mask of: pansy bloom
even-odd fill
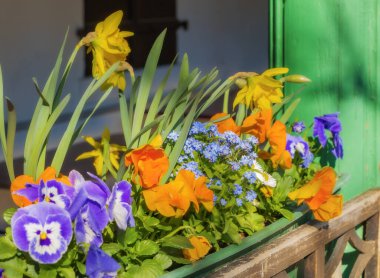
[[[189,239],[190,243],[192,244],[194,248],[188,249],[183,249],[183,254],[185,258],[193,262],[198,260],[202,258],[207,255],[212,246],[206,238],[202,236],[191,236]]]
[[[294,136],[287,134],[286,141],[286,150],[290,153],[292,158],[295,158],[294,157],[297,152],[300,156],[302,160],[302,162],[301,166],[305,168],[308,167],[311,162],[312,162],[313,156],[309,148],[309,145],[302,137],[298,136]]]
[[[220,121],[217,121],[215,124],[220,134],[221,133],[222,134],[228,131],[234,132],[235,134],[240,135],[240,128],[231,117],[229,117],[225,119]],[[210,121],[215,121],[221,118],[228,116],[228,114],[226,113],[217,113],[211,117]]]
[[[133,227],[135,224],[134,218],[132,213],[132,209],[131,184],[125,181],[120,182],[115,184],[112,191],[109,201],[109,207],[108,207],[110,219],[115,221],[117,225],[120,229],[124,230],[128,227]]]
[[[15,178],[11,185],[11,189],[12,197],[14,201],[18,206],[23,207],[31,204],[39,200],[40,187],[41,185],[45,186],[47,181],[54,181],[60,184],[62,188],[65,188],[65,190],[69,191],[72,189],[68,188],[71,185],[69,179],[65,176],[61,174],[57,175],[55,169],[51,167],[47,167],[44,171],[38,178],[36,181],[31,176],[25,175],[21,175]]]
[[[120,265],[116,261],[116,260],[111,257],[102,250],[96,246],[91,245],[88,252],[86,260],[86,275],[91,278],[95,278],[102,277],[112,278],[117,276],[117,272],[120,268]]]
[[[75,189],[74,198],[69,210],[72,219],[75,220],[75,229],[76,241],[79,243],[83,242],[93,244],[99,246],[103,243],[102,232],[108,223],[109,221],[109,216],[105,206],[111,193],[107,185],[96,176],[89,174],[93,180],[85,180],[78,172],[74,170],[70,172],[69,176]]]
[[[149,144],[143,146],[128,153],[125,157],[125,163],[127,167],[133,165],[134,167],[133,179],[137,182],[137,177],[140,178],[139,182],[143,188],[150,188],[155,186],[159,184],[160,180],[168,169],[169,165],[169,160],[165,153],[163,149],[155,147]]]
[[[42,202],[19,209],[12,218],[12,234],[15,245],[21,250],[25,252],[29,252],[30,256],[36,261],[43,264],[52,264],[58,261],[66,251],[71,240],[72,236],[72,225],[69,213],[61,207],[51,203]]]
[[[336,174],[333,168],[329,167],[325,167],[316,173],[313,179],[302,187],[288,194],[289,198],[292,200],[297,200],[298,204],[305,202],[309,207],[312,211],[315,218],[320,221],[326,221],[341,214],[342,208],[343,200],[341,195],[332,195],[333,190],[336,182]]]
[[[322,116],[314,118],[314,127],[313,136],[318,138],[319,141],[324,148],[327,142],[327,138],[325,132],[326,129],[331,132],[333,138],[333,143],[334,147],[332,151],[333,155],[337,158],[343,158],[343,144],[340,135],[342,128],[340,120],[338,118],[338,113],[334,113],[330,114],[326,114]]]
[[[295,122],[292,126],[292,131],[296,133],[299,133],[304,132],[302,131],[306,128],[304,122],[302,121],[298,121],[300,122]]]

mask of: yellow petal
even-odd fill
[[[110,35],[111,34],[117,30],[119,25],[121,22],[123,16],[123,12],[120,10],[115,12],[109,16],[104,20],[103,32],[102,33],[106,35]]]
[[[98,176],[101,176],[103,171],[103,163],[104,165],[103,161],[104,161],[102,156],[97,156],[99,157],[96,157],[93,164],[95,168],[96,172]]]
[[[92,150],[94,151],[91,151],[83,153],[76,158],[76,161],[90,158],[99,156],[100,155],[101,155],[100,151],[96,150]]]
[[[152,146],[156,148],[160,148],[162,146],[163,142],[162,136],[159,134],[155,136],[149,144]]]
[[[262,75],[270,76],[274,76],[282,74],[284,74],[288,73],[289,69],[287,68],[271,68],[273,69],[269,69],[263,72]]]

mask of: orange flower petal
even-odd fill
[[[216,125],[219,132],[219,133],[223,133],[227,131],[231,131],[238,135],[240,135],[240,128],[231,117],[226,119],[215,123],[215,125]],[[226,113],[218,113],[214,115],[213,115],[210,120],[212,121],[230,115]]]
[[[241,132],[244,133],[253,135],[258,138],[259,142],[262,143],[266,140],[266,135],[269,129],[270,129],[272,117],[272,111],[271,109],[267,109],[251,115],[246,118],[243,122],[241,129]]]
[[[193,262],[198,260],[203,257],[207,255],[210,250],[212,246],[206,238],[202,236],[192,236],[188,239],[194,247],[195,248],[189,249],[183,249],[183,254],[185,258]]]
[[[16,191],[21,190],[19,189],[24,189],[26,184],[34,184],[36,183],[32,177],[30,176],[25,175],[21,175],[17,177],[16,177],[11,184],[11,185],[10,189],[12,198],[15,204],[20,207],[24,207],[32,204],[33,203],[29,201],[29,199],[23,196],[16,195]]]
[[[326,202],[322,204],[315,210],[313,210],[313,214],[316,220],[321,221],[327,221],[333,218],[338,216],[342,213],[343,203],[343,199],[342,195],[331,195],[327,200]]]

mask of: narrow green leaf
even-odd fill
[[[166,32],[166,28],[158,37],[154,43],[152,48],[148,56],[147,61],[145,65],[138,93],[138,98],[136,103],[136,107],[134,113],[132,129],[132,138],[136,136],[136,135],[140,130],[142,126],[142,123],[150,91],[153,80],[157,66],[163,43]]]
[[[223,112],[228,114],[229,113],[228,110],[229,112],[228,106],[229,108],[229,90],[226,90],[224,94],[223,105]]]
[[[61,168],[69,147],[70,147],[73,142],[74,136],[80,135],[75,132],[77,124],[83,109],[85,105],[88,100],[100,87],[110,76],[117,68],[120,64],[116,63],[97,81],[93,81],[88,87],[81,98],[76,107],[74,111],[64,134],[58,146],[53,159],[51,165],[58,173]],[[108,89],[106,93],[107,97],[112,89]],[[80,127],[83,129],[84,125]],[[104,99],[101,100],[103,103]]]
[[[34,85],[37,92],[37,93],[42,100],[42,105],[50,107],[50,105],[48,101],[46,99],[42,93],[42,91],[40,89],[37,81],[36,78],[33,77],[32,80]]]
[[[70,99],[70,95],[67,95],[59,104],[55,110],[54,110],[44,126],[40,131],[38,135],[35,140],[35,145],[33,149],[29,158],[33,161],[38,161],[39,158],[42,150],[44,146],[44,143],[47,139],[52,127],[67,105]],[[37,164],[35,163],[33,164],[31,163],[28,169],[32,176],[35,178],[40,174],[36,172],[37,168]]]
[[[281,116],[280,121],[285,124],[289,119],[293,113],[300,102],[301,100],[302,99],[298,98],[297,99],[293,101],[285,111],[283,115]]]
[[[159,116],[152,122],[148,125],[143,128],[136,136],[136,137],[133,138],[130,143],[127,147],[129,150],[133,145],[140,137],[142,135],[146,132],[153,128],[163,119],[163,115],[162,115],[160,116]]]
[[[119,92],[119,100],[120,114],[122,129],[124,137],[125,143],[126,146],[130,145],[131,139],[131,132],[132,128],[130,112],[129,114],[128,109],[126,98],[123,92]]]
[[[12,102],[7,98],[6,99],[7,103],[8,115],[7,139],[7,148],[6,159],[7,163],[6,164],[8,169],[8,173],[11,181],[13,181],[15,177],[13,161],[14,159],[14,145],[16,129],[16,122],[17,124],[16,113],[15,108]]]

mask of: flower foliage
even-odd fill
[[[282,91],[286,82],[302,83],[310,81],[302,75],[279,76],[289,73],[287,68],[268,69],[261,74],[239,72],[218,86],[210,81],[216,76],[214,71],[199,79],[199,70],[189,71],[187,56],[181,61],[181,74],[177,89],[164,98],[162,96],[171,68],[157,90],[146,113],[147,103],[165,32],[158,37],[148,58],[146,72],[135,79],[132,68],[126,61],[131,50],[126,39],[133,33],[118,30],[124,13],[117,11],[96,25],[96,29],[81,40],[70,59],[57,91],[61,89],[79,47],[85,45],[93,55],[93,77],[98,80],[91,83],[77,107],[50,166],[46,166],[46,145],[50,131],[42,126],[51,127],[59,109],[67,104],[58,101],[61,92],[57,92],[42,94],[25,143],[25,169],[20,175],[14,176],[8,148],[5,152],[11,182],[10,189],[14,202],[20,208],[7,210],[3,217],[10,225],[0,240],[0,246],[7,246],[7,251],[0,258],[0,275],[10,276],[15,265],[20,265],[20,276],[101,277],[157,277],[183,264],[190,264],[230,244],[239,244],[242,240],[282,217],[291,219],[296,205],[306,204],[316,220],[327,221],[341,214],[343,197],[334,193],[338,175],[324,159],[325,154],[336,159],[343,157],[342,126],[337,113],[316,116],[310,128],[300,121],[292,123],[291,114],[300,99],[292,100],[292,94],[284,100]],[[89,97],[100,87],[117,87],[125,146],[112,144],[109,130],[105,129],[99,142],[89,136],[82,137],[93,149],[80,155],[77,160],[92,158],[96,174],[70,171],[67,176],[60,173],[64,157],[71,144],[81,132],[90,117],[77,126],[80,113]],[[218,97],[225,94],[224,112],[215,114],[208,122],[195,121]],[[234,82],[239,88],[233,106],[237,113],[228,114],[228,93]],[[123,91],[127,90],[124,70],[129,70],[132,84],[128,101]],[[110,93],[110,88],[95,105],[94,112]],[[0,139],[3,150],[5,132],[0,124]],[[59,67],[53,71],[52,77],[59,74]],[[36,134],[35,130],[44,130],[43,135]],[[284,104],[289,102],[289,108],[285,109]],[[311,127],[314,134],[308,134]]]

